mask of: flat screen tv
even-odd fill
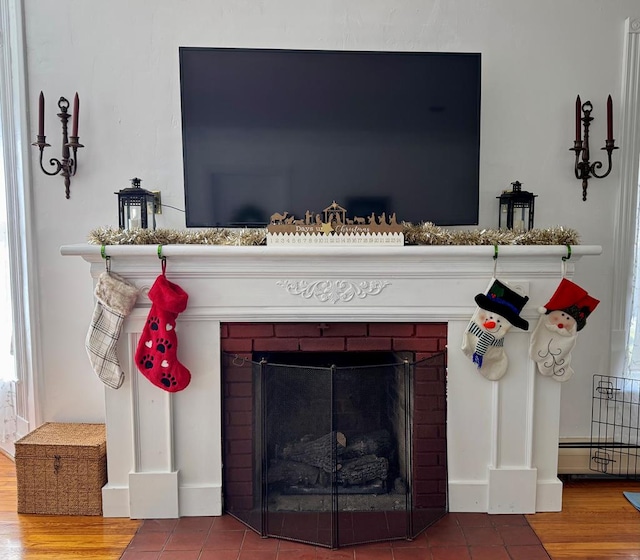
[[[375,52],[183,47],[179,49],[186,217],[187,227],[264,227],[275,212],[303,218],[306,212],[320,213],[334,201],[346,209],[350,217],[396,213],[398,221],[420,222],[429,221],[439,225],[469,225],[478,223],[480,125],[481,57],[479,53]]]

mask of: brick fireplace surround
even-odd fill
[[[155,246],[107,246],[113,270],[143,289],[135,309],[127,319],[120,340],[120,358],[127,377],[119,390],[104,389],[107,431],[108,483],[103,489],[104,516],[156,519],[221,514],[223,501],[221,347],[236,339],[237,351],[242,352],[242,337],[230,337],[235,328],[263,329],[267,324],[288,324],[299,333],[315,331],[319,323],[342,324],[340,328],[369,329],[365,335],[343,338],[352,349],[365,348],[379,334],[397,344],[410,341],[419,332],[434,333],[446,322],[447,370],[447,456],[449,512],[529,513],[562,509],[562,485],[557,476],[557,464],[561,384],[537,374],[533,363],[528,358],[529,333],[513,327],[504,346],[510,363],[507,373],[498,383],[485,380],[460,350],[461,339],[475,308],[474,296],[486,290],[494,270],[494,247],[223,247],[175,245],[162,248],[167,260],[167,276],[189,294],[188,309],[178,317],[179,358],[193,373],[189,387],[174,395],[159,390],[137,372],[133,357],[150,305],[146,292],[161,271]],[[537,307],[544,304],[560,280],[561,258],[568,253],[562,246],[500,247],[496,276],[530,298],[521,315],[535,327]],[[90,263],[93,282],[105,270],[99,246],[73,245],[61,247],[62,255],[79,256]],[[600,246],[575,246],[567,266],[569,279],[582,257],[601,254]],[[414,334],[410,337],[383,335],[391,325],[411,324]],[[305,344],[315,345],[320,337],[309,336]]]

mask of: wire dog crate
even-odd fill
[[[640,479],[640,380],[600,375],[596,374],[593,378],[590,459],[590,470],[604,474],[633,479]]]

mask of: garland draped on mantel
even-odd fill
[[[430,223],[414,224],[403,222],[403,232],[406,245],[560,245],[579,245],[579,235],[575,230],[561,226],[537,229],[524,232],[502,229],[462,230],[448,230]],[[224,229],[226,228],[185,230],[165,229],[150,230],[142,229],[122,230],[112,227],[100,227],[89,232],[88,243],[99,245],[159,245],[182,244],[255,246],[266,244],[267,229],[262,228]]]

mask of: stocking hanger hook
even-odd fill
[[[162,273],[165,274],[166,270],[166,258],[167,257],[162,254],[162,245],[158,245],[157,247],[157,251],[158,257],[161,261]]]
[[[111,269],[111,258],[110,256],[106,254],[106,246],[103,244],[101,247],[101,256],[105,261],[105,266],[107,273],[110,273]]]
[[[497,265],[498,259],[499,250],[497,244],[494,244],[494,252],[493,259],[494,263],[493,268],[493,278],[496,278]]]
[[[567,249],[567,255],[562,257],[562,275],[563,279],[566,275],[566,272],[567,262],[571,257],[572,252],[571,245],[568,244],[566,245]]]

